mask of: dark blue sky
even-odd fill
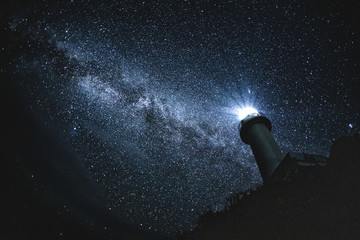
[[[14,36],[12,45],[4,50],[12,53],[11,64],[3,68],[14,76],[13,87],[23,94],[23,101],[43,126],[54,131],[90,175],[96,186],[102,189],[103,205],[117,216],[138,227],[170,236],[179,231],[187,231],[196,225],[196,218],[209,207],[214,210],[221,210],[228,204],[226,200],[232,193],[253,188],[262,184],[250,147],[240,141],[237,128],[238,120],[234,112],[240,107],[251,106],[265,113],[273,123],[273,134],[283,152],[295,151],[327,155],[336,137],[358,133],[360,128],[359,33],[358,23],[354,17],[360,11],[357,3],[345,5],[339,2],[320,4],[291,1],[261,3],[257,1],[186,1],[155,3],[151,1],[124,1],[120,3],[84,3],[76,1],[55,4],[46,1],[40,4],[26,5],[9,15],[6,28]],[[40,170],[28,174],[42,175]]]

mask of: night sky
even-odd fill
[[[177,232],[188,231],[196,226],[197,217],[209,208],[216,212],[228,205],[227,198],[233,193],[252,189],[263,183],[249,146],[241,142],[238,130],[239,120],[235,113],[241,107],[253,107],[262,112],[272,121],[274,136],[283,152],[292,151],[329,155],[330,147],[337,137],[360,133],[360,52],[359,3],[328,2],[324,3],[305,3],[298,1],[243,1],[165,1],[161,4],[154,1],[122,1],[118,3],[98,1],[84,2],[74,0],[60,3],[44,2],[16,6],[2,17],[8,43],[0,50],[11,58],[0,69],[10,77],[10,85],[18,101],[33,119],[36,126],[50,133],[67,156],[51,159],[40,168],[30,162],[36,157],[36,152],[30,156],[13,152],[11,156],[27,166],[26,172],[38,191],[70,212],[92,221],[90,217],[81,215],[77,204],[72,204],[71,193],[67,198],[65,190],[57,191],[52,183],[47,183],[47,169],[62,175],[75,175],[81,172],[88,178],[81,186],[90,195],[97,196],[94,202],[131,226],[170,237]],[[63,169],[62,164],[75,164],[77,170]],[[33,134],[34,141],[42,142],[43,134]],[[78,185],[74,183],[65,187],[70,189]],[[47,153],[46,158],[55,154]]]

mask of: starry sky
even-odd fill
[[[360,99],[359,22],[353,17],[360,13],[358,3],[344,5],[339,2],[314,3],[297,1],[181,1],[123,1],[116,3],[109,1],[73,1],[56,2],[46,1],[24,5],[2,17],[10,43],[2,48],[2,52],[11,55],[11,60],[0,70],[12,76],[11,87],[16,90],[21,101],[42,126],[55,134],[70,153],[68,159],[74,159],[88,175],[89,183],[103,200],[101,204],[113,214],[136,227],[165,236],[174,236],[176,232],[188,231],[196,226],[197,217],[208,209],[219,211],[228,205],[227,198],[233,193],[252,189],[263,183],[249,146],[241,142],[237,128],[239,121],[235,113],[237,109],[246,106],[253,107],[264,113],[272,122],[274,136],[283,152],[292,151],[329,155],[331,145],[338,137],[360,133]],[[41,179],[42,171],[30,168],[29,175]],[[75,206],[68,211],[78,212]]]

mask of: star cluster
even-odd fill
[[[28,105],[34,113],[42,117],[42,124],[57,130],[80,156],[96,182],[104,190],[107,206],[111,211],[139,227],[167,235],[193,228],[196,224],[196,217],[208,209],[221,210],[228,204],[226,200],[232,193],[253,188],[261,184],[261,178],[249,147],[241,142],[237,128],[239,121],[234,113],[238,107],[253,107],[267,115],[273,124],[273,134],[283,152],[296,151],[328,155],[330,146],[337,136],[359,133],[359,60],[354,52],[359,51],[359,34],[344,16],[344,12],[328,6],[320,12],[321,6],[304,4],[297,1],[262,3],[255,1],[243,3],[236,1],[184,1],[176,3],[168,2],[161,4],[150,1],[124,1],[120,3],[81,3],[72,1],[53,5],[45,2],[23,9],[10,17],[7,28],[19,37],[16,43],[19,50],[11,63],[11,69],[19,80],[14,84],[25,91]]]

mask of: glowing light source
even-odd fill
[[[251,107],[247,107],[243,108],[239,108],[235,110],[235,113],[240,121],[247,117],[248,115],[257,114],[258,114],[258,112],[255,108]]]

